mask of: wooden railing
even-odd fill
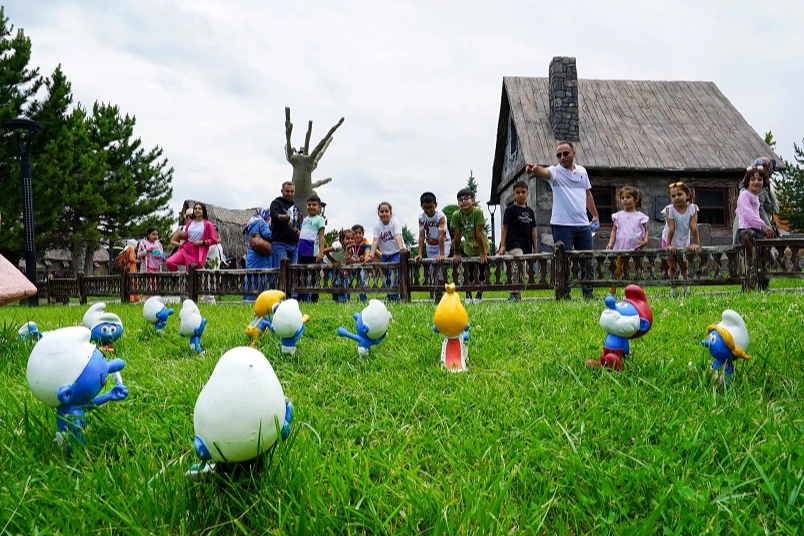
[[[419,262],[412,262],[409,252],[403,251],[399,262],[362,264],[337,267],[330,265],[292,265],[284,258],[279,268],[243,270],[204,270],[191,266],[189,272],[127,273],[111,276],[80,276],[75,279],[49,279],[47,285],[49,302],[77,298],[84,304],[88,297],[117,297],[126,303],[131,294],[181,296],[196,300],[202,295],[230,295],[255,296],[264,290],[276,288],[291,296],[361,294],[397,296],[403,301],[410,301],[412,292],[442,292],[445,283],[454,283],[463,291],[513,291],[554,289],[556,299],[564,298],[570,287],[621,288],[633,283],[642,286],[678,286],[741,285],[744,289],[755,290],[759,279],[804,279],[804,239],[755,240],[752,233],[745,233],[741,244],[735,246],[701,247],[694,253],[683,251],[672,257],[667,249],[648,249],[636,251],[566,251],[562,243],[557,243],[554,252],[513,257],[507,256],[488,257],[488,264],[480,264],[478,258],[466,258],[458,265],[449,258],[441,262],[426,259]],[[675,268],[675,277],[669,277],[671,263]],[[681,279],[684,265],[687,273]]]

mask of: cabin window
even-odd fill
[[[600,225],[612,225],[612,214],[617,211],[616,202],[616,192],[614,187],[592,187],[591,192],[598,212]],[[591,214],[586,213],[591,219]]]
[[[696,188],[695,193],[695,203],[699,207],[698,223],[706,223],[715,226],[726,226],[729,220],[727,216],[727,189],[701,188]]]
[[[509,119],[509,135],[508,133],[509,141],[509,146],[511,156],[516,155],[518,148],[518,140],[514,123],[512,115]]]

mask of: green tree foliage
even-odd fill
[[[0,121],[25,114],[42,124],[42,130],[33,137],[31,156],[37,249],[40,256],[47,248],[62,247],[72,251],[74,270],[88,272],[94,250],[101,246],[109,246],[125,238],[144,238],[147,227],[156,226],[163,236],[170,236],[173,220],[168,208],[173,171],[159,146],[148,150],[134,134],[136,117],[122,114],[117,106],[95,102],[90,112],[79,104],[73,105],[70,83],[59,65],[47,80],[40,77],[37,69],[29,69],[31,42],[20,29],[15,35],[0,7]],[[18,160],[19,150],[14,136],[4,133],[0,147],[0,182],[4,195],[0,196],[0,208],[5,223],[0,231],[0,242],[13,263],[20,257],[23,246],[22,207]]]
[[[414,235],[405,223],[402,229],[402,239],[405,246],[409,249],[413,248],[413,246],[417,246],[418,242],[418,232]]]
[[[795,232],[804,232],[804,148],[794,143],[794,154],[793,161],[784,160],[784,168],[778,172],[778,176],[775,179],[775,191],[780,207],[779,215],[781,219],[787,222],[791,230]]]

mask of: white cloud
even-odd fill
[[[16,0],[6,6],[6,15],[33,40],[32,64],[48,74],[60,63],[72,86],[75,100],[89,107],[96,100],[118,104],[122,112],[137,115],[137,131],[146,147],[161,146],[175,171],[173,206],[189,196],[236,208],[265,204],[278,195],[281,182],[290,179],[292,168],[284,159],[284,106],[291,106],[295,147],[303,144],[308,119],[314,122],[312,143],[316,143],[341,116],[346,117],[313,178],[333,177],[333,182],[319,189],[332,228],[360,222],[369,230],[376,220],[376,204],[385,199],[393,204],[396,217],[414,229],[420,192],[434,190],[441,206],[451,203],[472,169],[479,185],[481,205],[488,197],[503,76],[544,76],[554,55],[576,55],[581,78],[713,80],[760,134],[772,129],[779,143],[778,151],[789,157],[804,134],[804,42],[804,5],[798,3],[703,0],[650,3],[627,0],[562,4],[521,1],[416,1],[386,4],[362,0],[291,2],[169,0],[38,2]]]

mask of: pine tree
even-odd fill
[[[793,161],[784,160],[784,168],[778,172],[779,177],[775,177],[775,191],[780,207],[779,215],[782,220],[786,221],[791,230],[795,232],[804,232],[804,148],[794,143],[794,154]]]

